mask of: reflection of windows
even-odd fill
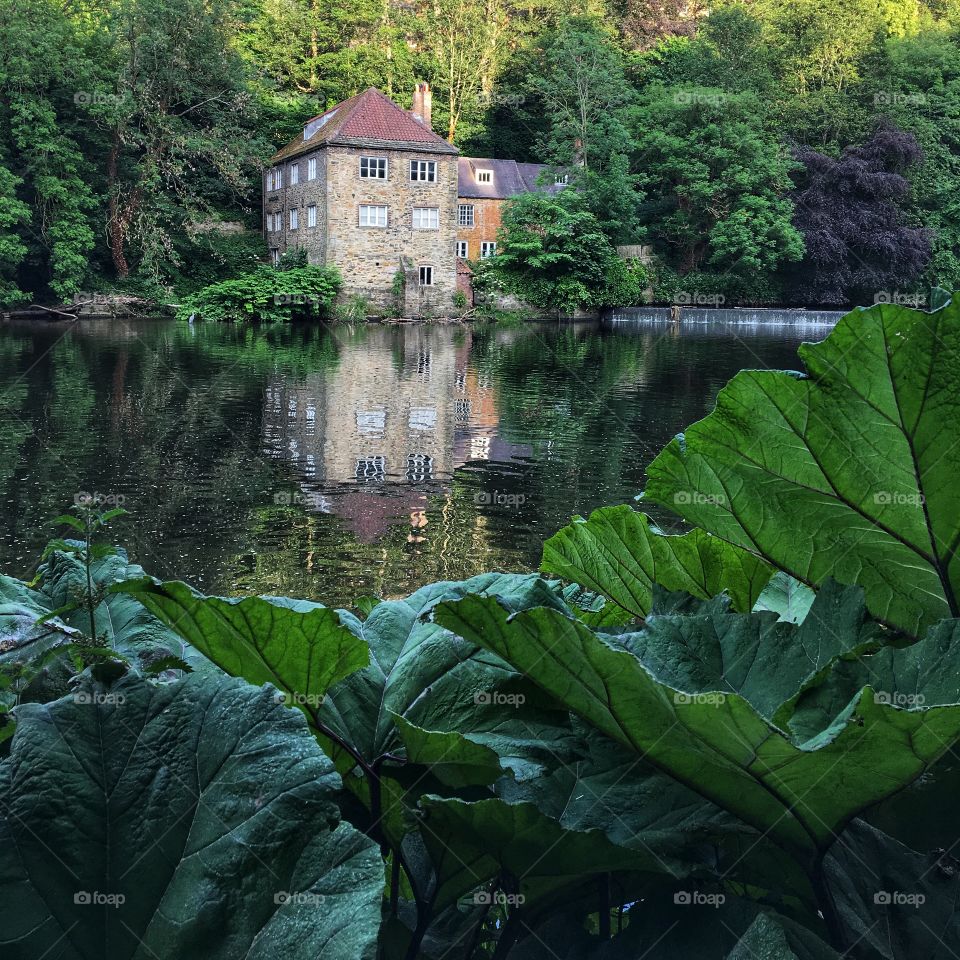
[[[423,454],[412,454],[407,457],[406,478],[408,482],[423,482],[432,479],[433,458]]]
[[[370,483],[383,482],[385,479],[385,458],[382,456],[370,456],[372,457],[358,458],[356,462],[356,478],[358,482]]]
[[[382,435],[385,428],[385,422],[386,412],[383,410],[378,410],[364,411],[358,410],[356,414],[356,420],[358,432],[365,435],[377,434]]]
[[[473,437],[470,442],[470,460],[488,460],[490,452],[490,437]]]
[[[418,353],[417,366],[417,376],[422,381],[430,380],[431,376],[432,356],[429,350]]]
[[[471,410],[471,404],[469,399],[457,399],[455,402],[455,423],[468,423]]]
[[[435,428],[437,420],[437,412],[435,408],[427,407],[415,407],[410,409],[408,423],[410,430],[423,431],[430,431]]]
[[[464,393],[466,384],[466,372],[465,368],[461,368],[455,370],[455,390],[459,393]]]

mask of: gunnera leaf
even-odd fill
[[[237,679],[194,676],[161,686],[130,675],[108,690],[90,686],[51,704],[20,706],[10,756],[0,764],[0,953],[10,960],[56,957],[63,960],[153,960],[157,957],[218,960],[311,956],[349,960],[372,957],[379,923],[384,867],[377,847],[340,819],[334,799],[341,781],[307,729],[303,716],[278,704],[272,690],[254,688]]]
[[[741,371],[720,393],[715,411],[670,443],[648,468],[646,498],[676,512],[687,521],[750,552],[804,583],[817,586],[828,576],[864,587],[868,609],[877,618],[918,638],[939,619],[960,617],[960,514],[956,507],[956,481],[960,468],[960,304],[957,299],[932,314],[886,303],[848,313],[822,344],[804,344],[799,351],[808,373]]]

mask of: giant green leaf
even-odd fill
[[[235,599],[203,596],[182,582],[158,583],[147,577],[124,584],[120,589],[133,597],[228,674],[242,677],[254,684],[272,683],[298,705],[316,707],[333,684],[366,665],[369,659],[366,643],[343,624],[337,612],[315,603],[277,598],[254,597]]]
[[[916,779],[960,737],[960,705],[906,712],[876,701],[868,687],[832,723],[807,742],[799,744],[759,714],[739,693],[695,697],[657,681],[636,657],[559,612],[542,608],[511,614],[493,598],[468,597],[458,602],[442,604],[435,616],[450,629],[496,653],[608,736],[620,741],[675,778],[775,839],[780,845],[803,858],[825,848],[850,817]]]
[[[307,731],[303,716],[278,704],[270,689],[257,689],[235,679],[195,677],[157,686],[130,675],[108,691],[91,687],[86,696],[21,707],[10,757],[0,765],[0,953],[11,960],[57,957],[61,960],[151,960],[176,957],[222,960],[307,956],[356,960],[374,956],[383,881],[382,860],[374,845],[340,819],[334,799],[340,780]]]
[[[637,656],[656,679],[678,690],[696,695],[716,691],[741,694],[762,715],[773,720],[780,705],[795,695],[805,683],[828,669],[838,657],[875,649],[885,642],[887,632],[867,617],[861,588],[843,587],[828,579],[800,625],[779,619],[773,612],[739,614],[717,611],[717,602],[703,605],[702,611],[649,616],[643,631],[622,635],[616,640]],[[835,713],[824,722],[829,725]]]
[[[727,590],[737,610],[748,611],[752,608],[773,572],[770,566],[750,553],[697,529],[685,534],[668,536],[652,527],[650,518],[626,505],[599,508],[586,520],[578,517],[544,543],[542,571],[553,573],[600,593],[634,617],[643,618],[650,611],[654,583],[675,591],[683,591],[697,597],[708,598]]]
[[[646,497],[678,513],[688,521],[761,557],[804,583],[819,585],[827,576],[864,586],[869,610],[879,619],[918,637],[938,619],[960,616],[960,513],[955,502],[960,455],[960,302],[930,314],[885,304],[847,314],[823,343],[802,345],[800,353],[809,375],[762,371],[741,371],[720,394],[715,411],[670,443],[649,467]]]

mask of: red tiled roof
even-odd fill
[[[323,120],[306,140],[302,130],[298,137],[275,154],[270,163],[275,163],[307,152],[323,144],[340,145],[396,147],[400,146],[432,152],[457,153],[454,147],[396,104],[376,88],[371,87],[363,92],[339,104],[304,124],[306,130],[315,122]]]

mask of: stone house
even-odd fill
[[[306,122],[299,136],[273,156],[264,177],[263,209],[264,237],[274,263],[289,249],[305,248],[310,263],[336,265],[343,277],[343,294],[364,296],[373,312],[412,315],[450,313],[458,283],[458,257],[463,288],[464,261],[494,254],[502,201],[525,190],[536,189],[544,165],[462,158],[456,149],[431,129],[431,93],[427,84],[418,83],[414,92],[412,110],[406,111],[372,87]]]

